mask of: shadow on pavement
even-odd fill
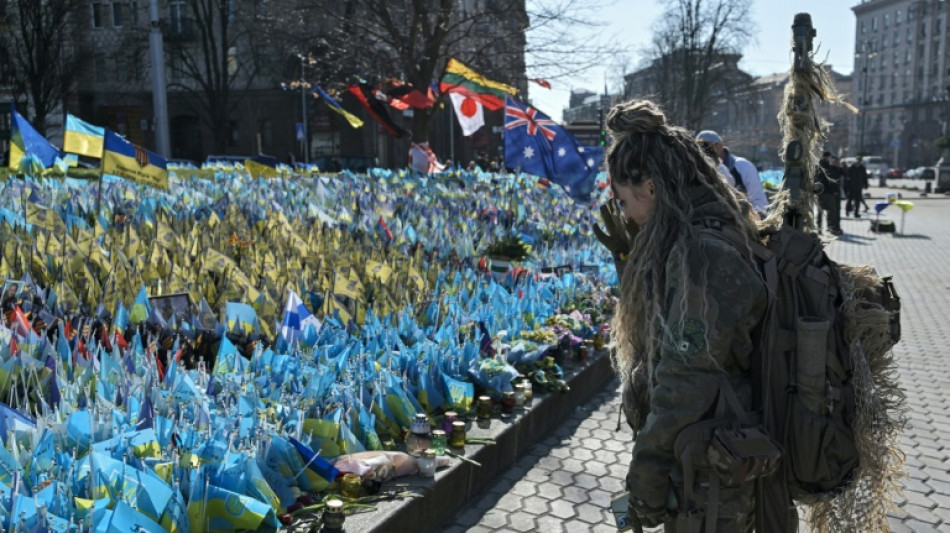
[[[861,245],[869,245],[869,243],[863,241],[876,241],[876,238],[852,234],[844,233],[843,235],[837,236],[835,240]]]
[[[933,239],[929,236],[921,234],[905,234],[895,233],[892,237],[899,239],[910,239],[929,240]]]

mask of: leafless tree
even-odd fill
[[[729,94],[748,81],[747,77],[735,76],[738,71],[732,68],[741,56],[741,51],[751,38],[754,27],[750,15],[751,0],[670,0],[666,12],[660,17],[647,58],[647,63],[642,72],[645,92],[659,99],[673,122],[691,129],[700,128],[718,99]]]
[[[78,17],[87,12],[88,3],[81,0],[11,0],[5,4],[6,18],[0,31],[0,60],[3,64],[0,73],[4,78],[0,82],[9,87],[15,100],[27,99],[32,107],[32,117],[25,109],[20,111],[29,117],[33,126],[42,134],[46,133],[48,116],[62,104],[64,98],[88,64],[89,54],[85,53],[84,41],[75,26]]]
[[[602,0],[372,0],[308,0],[314,9],[326,14],[331,22],[319,36],[308,43],[308,49],[317,59],[321,71],[314,75],[326,83],[345,83],[359,77],[372,82],[394,77],[406,81],[424,92],[431,81],[441,79],[447,59],[454,57],[490,79],[525,89],[529,69],[534,77],[554,78],[579,72],[597,65],[612,49],[590,35],[580,35],[594,26],[587,14],[594,13]],[[438,106],[424,110],[416,110],[413,116],[412,139],[417,142],[426,141]]]
[[[169,89],[188,92],[192,97],[185,100],[213,134],[213,150],[219,154],[226,149],[232,129],[231,120],[251,88],[262,81],[271,87],[276,86],[275,76],[266,76],[275,70],[279,70],[286,55],[281,48],[279,36],[281,23],[287,23],[289,28],[296,28],[303,24],[303,19],[294,1],[285,5],[251,0],[185,0],[180,11],[172,12],[166,23],[166,39],[172,74]]]

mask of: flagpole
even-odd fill
[[[455,112],[453,104],[449,110],[448,114],[450,119],[449,133],[450,141],[450,151],[453,164],[457,164],[455,156],[455,139],[454,135],[455,121],[454,114]]]
[[[100,159],[100,171],[98,177],[96,204],[96,219],[93,223],[92,231],[95,236],[95,224],[99,216],[101,208],[101,192],[104,169],[104,156],[106,149],[106,138],[109,132],[105,131],[103,138],[103,147]]]

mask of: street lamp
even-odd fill
[[[307,56],[302,54],[298,54],[301,64],[301,95],[302,117],[302,132],[301,147],[305,163],[309,165],[309,144],[308,131],[307,108],[306,102],[308,87],[307,89],[305,68],[308,60]]]
[[[867,117],[867,109],[870,104],[868,99],[868,95],[870,80],[870,59],[877,56],[877,52],[870,52],[871,46],[871,41],[865,41],[862,46],[862,53],[865,59],[864,70],[864,82],[863,93],[860,112],[861,114],[861,121],[859,147],[859,154],[865,154],[865,137]]]

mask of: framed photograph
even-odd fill
[[[159,312],[166,321],[170,321],[173,317],[178,324],[191,319],[191,303],[188,293],[177,293],[168,295],[154,296],[149,298],[150,305]]]
[[[3,284],[2,293],[0,293],[0,301],[4,301],[11,297],[16,298],[22,292],[30,288],[22,281],[6,279]]]

